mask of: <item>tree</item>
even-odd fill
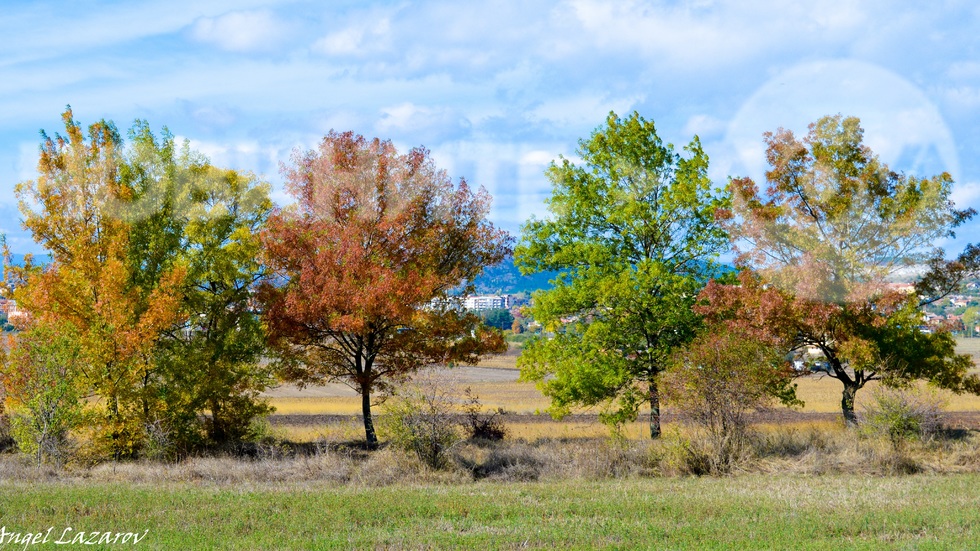
[[[158,141],[144,121],[137,121],[131,132],[125,178],[136,192],[128,210],[132,222],[129,257],[141,286],[151,285],[172,265],[186,266],[181,305],[183,316],[163,334],[154,353],[155,385],[161,406],[160,413],[177,443],[186,447],[200,441],[201,426],[209,443],[222,444],[243,439],[253,418],[271,410],[258,394],[272,383],[271,367],[262,360],[266,338],[252,298],[258,283],[266,277],[266,271],[260,262],[259,232],[271,210],[268,185],[251,174],[216,168],[203,156],[190,150],[186,143],[181,149],[166,130]]]
[[[712,286],[705,290],[702,314],[725,319],[747,330],[749,324],[783,341],[788,350],[818,349],[829,366],[831,376],[843,383],[842,412],[848,424],[855,424],[854,396],[869,381],[878,380],[897,386],[919,378],[956,391],[980,389],[980,380],[966,372],[971,363],[968,357],[955,354],[951,334],[943,331],[931,334],[920,332],[920,306],[954,291],[968,274],[975,272],[980,251],[972,245],[954,261],[946,261],[941,250],[931,248],[937,239],[953,235],[953,229],[974,214],[972,210],[956,210],[949,198],[953,179],[945,173],[927,179],[891,172],[864,143],[859,119],[836,116],[818,119],[802,142],[784,128],[765,135],[770,170],[766,173],[767,187],[763,193],[750,178],[732,179],[734,217],[728,227],[737,246],[737,264],[757,271],[762,281],[743,276],[742,286]],[[885,279],[900,268],[924,262],[931,270],[917,282],[916,293],[906,295],[887,290]]]
[[[165,129],[159,142],[144,121],[137,121],[129,133],[128,147],[113,124],[104,120],[88,127],[88,138],[69,108],[63,116],[67,136],[43,137],[37,180],[21,183],[17,189],[26,226],[40,244],[50,251],[53,261],[47,268],[29,267],[18,271],[17,301],[39,322],[68,324],[75,327],[87,361],[77,367],[85,395],[94,395],[104,412],[95,436],[117,457],[137,454],[150,424],[164,423],[183,446],[199,443],[203,425],[209,439],[217,444],[243,435],[252,416],[269,410],[257,394],[271,382],[269,368],[260,362],[265,339],[252,299],[257,281],[265,275],[259,261],[257,232],[271,209],[267,186],[251,175],[214,168],[206,158],[177,143]]]
[[[128,253],[130,226],[123,213],[134,192],[120,177],[122,139],[113,124],[104,120],[89,126],[87,134],[73,118],[70,108],[62,115],[67,135],[43,136],[36,180],[19,183],[16,189],[25,226],[37,241],[51,253],[52,263],[44,268],[28,266],[17,275],[25,281],[14,293],[19,304],[39,323],[75,326],[86,358],[79,377],[88,391],[98,395],[103,413],[97,436],[115,457],[132,455],[137,451],[150,401],[146,383],[152,370],[151,353],[161,331],[180,317],[180,290],[186,271],[178,265],[161,273],[152,286],[136,286]]]
[[[519,362],[522,379],[536,381],[551,401],[551,414],[561,417],[573,406],[607,405],[603,420],[615,424],[635,419],[643,402],[650,404],[650,432],[653,439],[660,435],[660,412],[657,376],[665,368],[672,351],[692,338],[699,320],[690,310],[697,292],[713,272],[712,258],[727,246],[727,236],[715,219],[728,205],[727,196],[714,192],[707,174],[708,160],[697,137],[684,149],[690,154],[684,159],[657,136],[655,126],[635,113],[624,120],[611,113],[605,124],[580,144],[581,167],[564,158],[546,172],[554,187],[548,205],[551,217],[526,223],[514,258],[522,273],[557,271],[553,289],[535,292],[531,315],[555,336],[535,338],[525,344]]]
[[[373,393],[383,391],[426,364],[477,360],[480,355],[505,349],[501,333],[483,327],[476,316],[448,306],[448,293],[463,282],[471,282],[485,266],[497,263],[509,252],[509,237],[486,220],[490,197],[482,190],[474,193],[462,179],[457,185],[435,165],[426,149],[417,148],[401,156],[389,141],[367,140],[356,133],[329,133],[316,150],[294,152],[292,164],[284,169],[288,191],[298,200],[294,206],[274,211],[262,236],[265,258],[280,280],[263,288],[263,300],[270,341],[280,352],[284,377],[304,383],[338,380],[360,392],[366,440],[372,448],[377,442],[371,411]]]
[[[969,307],[963,315],[963,321],[966,335],[970,337],[976,337],[977,335],[976,327],[980,324],[980,310],[976,307]]]
[[[511,329],[512,325],[515,320],[513,316],[508,309],[494,309],[481,313],[481,317],[487,326],[496,328],[502,330],[507,329]]]

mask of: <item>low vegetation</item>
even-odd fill
[[[905,472],[884,460],[872,471],[886,476],[868,478],[868,461],[848,461],[852,455],[891,454],[888,442],[861,440],[853,431],[801,429],[760,437],[753,472],[734,477],[644,477],[677,459],[668,459],[682,441],[668,430],[662,444],[645,442],[623,447],[610,440],[511,442],[490,449],[468,444],[461,447],[457,456],[471,458],[480,468],[459,465],[448,471],[429,470],[411,455],[388,448],[368,454],[358,449],[326,445],[310,455],[261,456],[249,461],[227,458],[193,458],[177,464],[136,462],[102,465],[82,471],[37,470],[13,455],[0,459],[0,523],[9,532],[72,528],[76,531],[112,530],[145,533],[145,548],[207,548],[211,549],[345,547],[533,548],[666,547],[675,549],[738,548],[876,549],[889,548],[969,548],[980,539],[980,498],[975,491],[978,474],[892,476],[888,473]],[[949,470],[975,470],[980,463],[975,436],[935,443]],[[937,466],[923,461],[922,470],[931,474]],[[862,471],[849,472],[848,464],[861,466]]]

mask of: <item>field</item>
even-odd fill
[[[109,483],[41,484],[0,484],[0,524],[7,533],[44,532],[51,528],[50,542],[56,541],[70,527],[69,536],[84,532],[136,533],[143,536],[139,549],[195,549],[458,548],[481,549],[555,548],[560,549],[626,548],[631,549],[968,549],[980,542],[980,495],[975,490],[980,478],[976,475],[865,478],[853,476],[802,477],[753,475],[734,478],[688,478],[585,481],[575,484],[551,483],[396,486],[368,488],[320,485],[237,487],[214,485],[126,485]],[[8,543],[3,549],[34,548]]]
[[[461,392],[469,387],[489,410],[500,408],[508,412],[504,419],[513,437],[532,439],[540,437],[591,437],[609,433],[607,429],[596,422],[596,411],[581,410],[558,424],[547,415],[548,400],[533,384],[519,381],[516,365],[519,349],[512,347],[506,354],[491,358],[476,366],[461,366],[451,369],[442,368],[434,370],[438,377]],[[354,437],[359,429],[357,422],[346,418],[360,415],[360,399],[354,391],[339,383],[302,389],[289,385],[284,385],[267,393],[276,409],[273,422],[289,438],[305,440],[349,434]],[[779,407],[759,421],[769,424],[788,421],[800,423],[826,421],[840,412],[841,386],[837,380],[826,376],[815,375],[797,379],[798,396],[806,405],[797,411]],[[954,422],[980,429],[980,397],[940,391]],[[959,339],[957,348],[958,352],[971,354],[980,366],[980,339]],[[641,413],[641,419],[625,428],[624,434],[632,438],[644,438],[648,431]],[[871,399],[873,382],[857,394],[856,407],[860,410]],[[672,417],[669,406],[664,409],[664,423],[669,423]]]
[[[140,536],[139,549],[516,548],[823,549],[972,549],[980,539],[980,423],[980,398],[947,395],[953,427],[939,436],[897,444],[886,438],[844,428],[838,421],[839,382],[826,377],[800,378],[798,392],[807,405],[801,410],[776,409],[756,417],[755,432],[736,465],[721,476],[693,476],[707,473],[700,434],[666,409],[664,439],[649,441],[643,418],[625,429],[626,439],[613,439],[591,411],[580,411],[559,422],[542,413],[548,402],[533,385],[517,381],[516,350],[481,365],[434,370],[436,377],[460,391],[470,387],[488,408],[504,407],[508,438],[498,443],[462,442],[449,450],[450,464],[439,471],[426,467],[413,454],[390,447],[368,453],[355,443],[363,437],[357,396],[341,384],[302,389],[286,385],[267,393],[278,412],[269,419],[272,438],[258,445],[251,456],[200,456],[177,462],[144,461],[34,468],[25,457],[0,454],[0,549],[32,549],[28,533],[52,547],[85,531],[85,538]],[[979,339],[959,343],[962,351],[980,355]]]

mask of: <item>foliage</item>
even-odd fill
[[[747,446],[748,413],[767,407],[778,401],[786,405],[803,405],[795,398],[795,386],[791,383],[793,370],[778,349],[759,340],[716,326],[708,326],[697,338],[675,354],[670,368],[660,376],[664,395],[670,404],[706,430],[709,438],[709,449],[707,455],[708,472],[715,473],[729,472],[742,454]]]
[[[484,413],[482,404],[477,396],[469,386],[464,391],[465,401],[463,405],[464,421],[464,426],[469,438],[486,441],[499,441],[505,438],[507,431],[500,417],[504,412],[503,407],[489,413]]]
[[[33,326],[19,334],[16,340],[11,338],[10,351],[0,357],[0,385],[4,390],[6,407],[11,413],[11,433],[22,452],[34,456],[37,467],[47,458],[60,465],[67,459],[71,450],[70,433],[84,421],[82,395],[77,379],[85,360],[76,331],[70,325],[53,325],[41,323]]]
[[[977,306],[972,306],[967,308],[962,317],[966,336],[973,337],[978,336],[975,329],[980,323],[980,310]]]
[[[702,292],[695,309],[713,323],[722,323],[735,332],[765,341],[785,351],[793,351],[803,363],[825,362],[831,376],[845,383],[841,407],[848,422],[855,423],[854,398],[857,390],[870,381],[880,381],[890,386],[901,387],[916,379],[926,379],[941,387],[962,392],[980,390],[980,380],[970,372],[972,362],[969,356],[955,353],[955,339],[949,331],[924,332],[919,329],[921,317],[916,297],[899,293],[887,293],[863,303],[831,304],[801,298],[777,288],[765,286],[761,279],[743,271],[736,286],[710,282]],[[816,356],[810,355],[812,350],[819,351]]]
[[[181,306],[183,317],[166,331],[155,350],[154,358],[163,426],[155,421],[156,432],[167,431],[176,445],[184,448],[199,443],[203,431],[206,443],[222,445],[245,439],[252,419],[271,410],[258,394],[272,382],[269,364],[262,362],[265,336],[251,299],[258,283],[266,274],[260,262],[258,234],[272,207],[268,184],[258,181],[254,175],[212,167],[206,159],[184,147],[180,149],[166,130],[159,141],[144,123],[138,122],[130,133],[131,143],[126,176],[136,193],[129,210],[132,223],[129,253],[141,286],[151,285],[170,264],[186,267]]]
[[[420,461],[435,470],[448,466],[448,453],[454,445],[462,440],[461,428],[456,416],[455,410],[457,393],[455,387],[437,379],[430,373],[415,379],[411,384],[403,385],[383,404],[383,417],[382,430],[394,446],[416,454]]]
[[[120,175],[122,141],[113,123],[101,121],[90,126],[86,134],[67,109],[63,116],[67,136],[44,137],[38,164],[38,180],[19,183],[16,189],[25,225],[36,241],[52,253],[52,263],[44,268],[29,266],[15,270],[27,282],[14,292],[19,305],[41,323],[70,324],[76,328],[87,361],[79,374],[83,387],[97,394],[101,401],[96,439],[114,456],[131,456],[137,452],[144,414],[151,406],[152,351],[160,333],[180,316],[180,288],[186,275],[183,266],[175,265],[161,272],[154,285],[143,287],[135,284],[136,275],[129,260],[130,225],[124,217],[125,204],[133,198],[133,190]]]
[[[765,135],[770,169],[766,174],[768,186],[763,194],[749,177],[731,180],[734,210],[740,218],[730,226],[739,254],[737,264],[751,266],[767,280],[806,298],[837,304],[864,299],[877,293],[885,278],[904,266],[927,262],[937,239],[952,235],[952,230],[974,214],[971,210],[957,211],[949,200],[953,181],[947,172],[927,179],[891,172],[863,142],[863,130],[857,117],[826,116],[813,123],[802,142],[785,128]]]
[[[97,398],[101,416],[93,425],[92,444],[115,458],[138,455],[152,427],[160,428],[181,446],[198,444],[202,414],[207,413],[209,438],[218,441],[241,436],[251,416],[268,410],[256,394],[268,384],[268,370],[258,364],[264,343],[260,322],[248,302],[260,275],[256,231],[271,207],[267,185],[258,183],[253,176],[218,170],[185,145],[180,149],[166,129],[158,142],[144,121],[135,122],[127,148],[112,122],[101,121],[90,126],[86,134],[68,109],[63,116],[67,136],[43,137],[37,180],[20,183],[16,189],[27,229],[51,254],[51,263],[43,267],[31,264],[12,270],[20,282],[14,298],[38,321],[74,325],[87,362],[79,368],[79,385]]]
[[[870,433],[887,437],[897,451],[908,441],[929,438],[943,429],[944,401],[935,391],[920,391],[908,389],[877,388],[872,393],[874,401],[864,408],[864,429]]]
[[[555,336],[542,336],[526,343],[519,361],[522,379],[536,381],[551,401],[551,413],[559,418],[575,406],[604,406],[603,421],[616,425],[635,419],[643,402],[651,404],[650,436],[660,434],[659,402],[656,376],[665,368],[671,352],[693,336],[699,321],[690,309],[696,294],[713,270],[711,259],[728,245],[726,235],[715,220],[729,204],[726,196],[714,193],[707,175],[708,160],[696,137],[685,149],[690,155],[686,159],[662,143],[653,124],[634,113],[624,120],[611,113],[605,124],[580,144],[581,167],[564,158],[546,172],[554,187],[548,203],[550,218],[528,221],[514,257],[522,272],[559,271],[552,289],[536,291],[530,314]]]
[[[427,150],[418,148],[399,155],[390,141],[369,140],[350,132],[340,134],[331,132],[316,150],[295,152],[290,166],[285,168],[287,189],[297,201],[296,205],[272,213],[262,237],[266,260],[277,273],[279,284],[264,286],[263,299],[271,343],[279,349],[283,376],[303,383],[334,380],[346,383],[361,394],[365,435],[370,446],[377,442],[371,414],[371,396],[425,365],[458,361],[473,362],[486,353],[504,351],[502,335],[479,324],[479,318],[446,304],[449,291],[475,278],[485,266],[500,262],[508,251],[508,237],[486,220],[490,197],[482,190],[473,192],[464,180],[455,185],[443,170],[437,169]]]
[[[920,377],[955,391],[980,389],[980,379],[967,373],[971,360],[953,352],[952,337],[943,331],[930,335],[918,332],[920,305],[947,294],[978,266],[980,251],[972,245],[954,261],[943,260],[943,251],[930,249],[936,240],[953,234],[953,229],[974,214],[972,210],[956,210],[950,200],[953,180],[945,173],[927,179],[891,172],[862,142],[863,132],[857,119],[835,116],[818,119],[802,142],[786,129],[766,134],[768,163],[767,188],[762,192],[750,178],[732,179],[734,218],[727,224],[738,250],[737,264],[760,273],[761,282],[744,276],[740,286],[716,286],[706,290],[701,299],[708,304],[700,311],[784,343],[787,349],[803,354],[811,347],[817,349],[829,365],[830,375],[843,383],[842,410],[847,423],[855,424],[854,395],[868,382],[877,379],[896,386]],[[917,294],[906,295],[886,290],[884,278],[913,263],[928,263],[931,269],[917,284]]]
[[[501,330],[512,329],[515,319],[509,310],[510,309],[492,309],[480,313],[480,316],[486,326],[495,328]]]

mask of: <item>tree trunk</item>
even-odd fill
[[[659,398],[659,391],[655,380],[651,380],[649,383],[649,400],[651,409],[649,422],[650,434],[651,439],[658,439],[661,435],[661,416]]]
[[[855,396],[859,386],[855,384],[845,384],[843,389],[841,406],[844,419],[845,425],[849,427],[856,427],[858,423],[855,411]]]
[[[364,425],[367,444],[368,449],[376,449],[378,444],[377,436],[374,428],[371,410],[370,386],[361,385],[362,411]]]
[[[227,436],[224,426],[222,414],[220,410],[220,404],[215,400],[210,400],[211,418],[211,432],[210,437],[212,441],[221,444],[226,442]]]

